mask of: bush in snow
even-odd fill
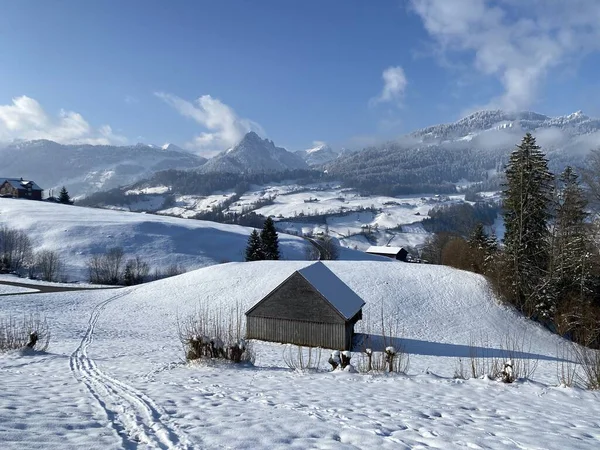
[[[19,272],[23,269],[25,269],[31,265],[33,258],[32,244],[26,233],[22,230],[18,230],[12,229],[4,225],[0,226],[0,271],[6,272],[11,271]]]
[[[23,320],[18,320],[13,317],[4,318],[0,318],[0,352],[21,349],[30,349],[39,351],[43,351],[47,350],[50,340],[50,333],[47,320],[36,314],[31,314],[23,317]]]
[[[524,334],[520,339],[514,335],[508,331],[499,349],[492,349],[488,339],[483,337],[478,341],[471,337],[469,345],[469,364],[467,369],[459,357],[458,366],[455,372],[455,378],[467,379],[472,378],[489,378],[511,383],[519,379],[531,379],[537,368],[538,360],[530,357],[531,344],[526,345]]]
[[[89,282],[97,284],[108,284],[117,285],[122,283],[122,276],[121,269],[124,258],[124,250],[120,247],[115,247],[109,249],[105,254],[92,256],[88,262],[88,268]]]
[[[577,384],[588,389],[596,390],[600,389],[600,351],[580,346],[575,346],[574,344],[573,348],[576,360],[579,366],[579,370],[576,375]]]
[[[321,348],[304,347],[291,344],[287,344],[284,348],[283,353],[283,359],[288,368],[299,371],[310,370],[316,370],[319,368],[321,359]]]
[[[240,305],[230,308],[211,309],[205,304],[201,303],[195,313],[183,319],[178,318],[178,332],[180,341],[184,347],[186,360],[190,361],[200,359],[225,359],[236,363],[245,362],[254,363],[254,353],[250,344],[243,339],[243,314]]]
[[[30,274],[34,277],[39,277],[41,280],[46,281],[56,282],[60,280],[62,275],[63,263],[58,253],[50,250],[43,250],[35,254],[34,263],[31,267]]]

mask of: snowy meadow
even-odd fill
[[[384,261],[336,261],[325,265],[366,301],[363,320],[357,323],[357,332],[373,336],[373,351],[382,351],[376,337],[394,337],[393,344],[410,358],[406,374],[331,372],[327,360],[330,351],[323,349],[312,370],[291,370],[285,362],[284,354],[294,354],[287,345],[251,341],[255,357],[254,364],[237,365],[215,361],[187,363],[177,332],[177,320],[198,313],[201,304],[223,311],[246,310],[295,271],[312,263],[304,261],[269,261],[223,264],[130,288],[56,293],[13,293],[0,297],[0,316],[20,316],[34,310],[46,317],[53,333],[50,348],[45,352],[11,352],[0,355],[0,381],[4,389],[0,399],[0,437],[4,448],[30,448],[44,441],[44,448],[322,448],[443,448],[597,448],[600,437],[600,400],[595,392],[560,385],[556,372],[569,360],[557,352],[566,342],[498,302],[481,276],[445,267]],[[457,369],[470,363],[473,352],[489,359],[505,357],[507,336],[519,343],[512,355],[537,367],[528,378],[508,384],[487,378],[457,377]],[[363,355],[359,345],[350,360],[358,367]]]

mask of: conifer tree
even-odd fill
[[[249,237],[247,246],[245,252],[245,261],[256,261],[265,259],[265,255],[263,251],[261,238],[257,230],[255,228],[251,233]]]
[[[504,221],[506,229],[504,238],[507,276],[510,281],[510,298],[525,314],[538,317],[546,317],[552,306],[552,298],[548,296],[547,285],[547,273],[549,258],[549,235],[548,222],[550,218],[549,208],[553,191],[553,175],[549,172],[547,160],[531,134],[527,133],[520,144],[512,153],[505,172],[506,182],[503,194]]]
[[[591,280],[591,268],[589,263],[591,240],[586,222],[588,217],[587,208],[587,203],[584,192],[580,185],[577,173],[569,165],[560,176],[556,208],[555,236],[553,256],[554,260],[554,271],[557,284],[558,294],[562,297],[566,296],[568,291],[574,292],[581,301],[589,293]]]
[[[486,272],[486,263],[487,257],[490,252],[489,245],[489,239],[484,230],[483,223],[478,223],[471,233],[467,242],[470,249],[470,270],[481,274]]]
[[[271,260],[280,260],[280,255],[279,248],[278,237],[273,220],[268,216],[264,223],[263,228],[261,232],[260,237],[262,244],[262,248],[264,255],[264,259]]]
[[[65,186],[63,186],[59,194],[59,198],[58,199],[59,203],[66,204],[73,204],[73,202],[71,199]]]

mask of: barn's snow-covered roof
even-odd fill
[[[359,296],[329,269],[320,261],[296,271],[304,278],[347,320],[351,319],[362,307],[365,303],[363,299]]]
[[[6,182],[10,183],[13,188],[18,189],[26,189],[29,184],[32,190],[37,190],[42,191],[42,188],[40,187],[34,182],[30,180],[25,180],[17,178],[0,178],[0,184]]]
[[[367,253],[386,254],[393,255],[397,255],[402,249],[402,247],[377,246],[370,246],[366,251]]]

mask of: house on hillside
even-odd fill
[[[401,261],[406,261],[408,254],[407,250],[402,247],[377,246],[370,246],[366,251],[366,253],[378,255],[387,257],[395,259]]]
[[[38,186],[34,181],[14,178],[0,178],[0,197],[23,198],[35,200],[42,200],[42,195],[43,189]]]
[[[321,262],[317,262],[295,272],[250,309],[246,312],[247,326],[246,338],[316,347],[343,350],[351,349],[355,323],[362,318],[362,308],[365,302]]]

